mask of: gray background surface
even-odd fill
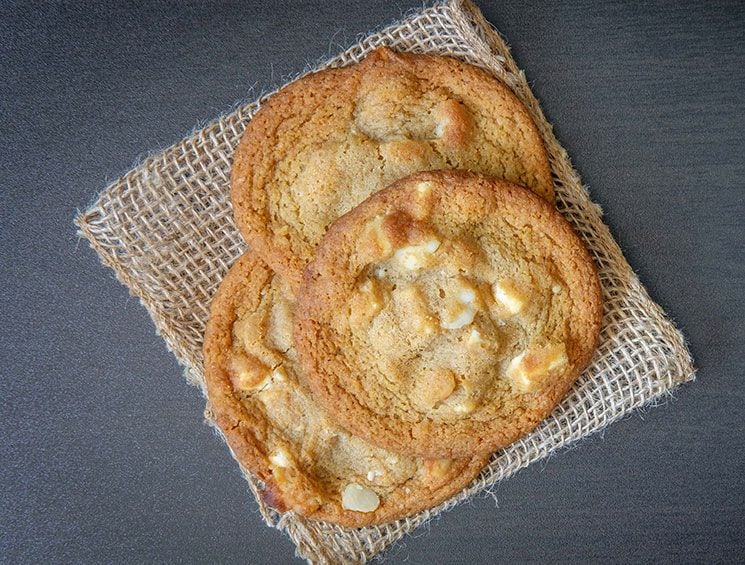
[[[343,2],[144,2],[99,6],[97,2],[1,3],[0,8],[0,324],[2,334],[0,372],[0,560],[11,562],[283,562],[292,559],[293,547],[279,532],[266,528],[228,451],[202,422],[203,399],[188,386],[143,309],[74,235],[73,214],[145,151],[165,147],[240,100],[352,42],[357,34],[396,19],[417,1],[350,0]],[[741,2],[587,3],[481,3],[485,14],[507,38],[555,127],[629,260],[651,293],[686,333],[699,370],[698,381],[679,390],[672,402],[629,418],[543,464],[537,464],[494,488],[498,503],[487,497],[455,509],[388,554],[392,562],[541,561],[736,561],[745,555],[745,330],[745,10]]]

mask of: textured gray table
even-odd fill
[[[290,561],[294,548],[280,533],[264,527],[237,468],[222,444],[202,423],[203,400],[181,379],[181,371],[153,329],[146,312],[76,238],[71,219],[105,183],[126,170],[143,151],[166,146],[241,99],[350,42],[357,34],[390,21],[418,2],[354,1],[338,2],[142,3],[103,8],[95,2],[0,5],[0,251],[2,354],[0,392],[1,439],[0,560],[30,562],[276,562]],[[482,3],[486,16],[504,33],[611,228],[645,285],[686,333],[699,369],[698,381],[681,389],[673,402],[628,419],[542,465],[536,465],[495,488],[498,505],[488,497],[456,509],[389,554],[390,561],[433,562],[496,561],[735,561],[745,555],[745,136],[745,11],[742,3],[598,3],[587,1],[558,6]]]

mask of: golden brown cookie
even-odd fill
[[[417,170],[462,169],[491,175],[525,185],[552,202],[554,195],[548,159],[539,134],[526,108],[507,87],[481,69],[449,57],[400,53],[381,47],[356,65],[309,74],[275,93],[251,120],[235,153],[231,181],[235,221],[252,248],[297,291],[304,267],[313,256],[314,249],[329,224],[377,190]]]
[[[456,460],[445,458],[424,460],[398,455],[373,446],[333,425],[312,401],[308,391],[299,381],[296,355],[291,339],[293,306],[279,279],[255,255],[245,254],[230,270],[213,300],[204,345],[205,368],[210,411],[240,463],[266,483],[262,497],[270,505],[280,510],[292,510],[306,516],[353,527],[390,521],[439,503],[471,482],[487,462],[485,457]]]
[[[306,270],[296,310],[295,341],[300,361],[315,398],[339,424],[380,447],[423,457],[463,457],[504,447],[535,427],[563,397],[595,351],[602,313],[600,289],[594,263],[577,235],[554,207],[525,188],[495,179],[453,170],[412,175],[373,195],[331,225]]]

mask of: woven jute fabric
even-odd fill
[[[648,296],[601,219],[601,210],[592,203],[565,151],[557,141],[525,79],[502,40],[472,3],[460,0],[451,0],[410,13],[405,19],[363,39],[343,53],[314,68],[341,66],[360,60],[369,50],[385,44],[400,50],[455,56],[485,69],[509,86],[530,110],[547,147],[555,183],[558,208],[583,238],[598,266],[603,292],[605,312],[599,347],[591,363],[566,398],[534,432],[494,455],[489,464],[473,484],[440,506],[385,525],[352,530],[301,518],[291,512],[280,514],[264,506],[256,494],[261,485],[244,469],[244,473],[267,524],[282,530],[295,542],[298,555],[316,562],[366,561],[443,511],[482,492],[526,466],[583,437],[597,431],[639,407],[660,400],[681,383],[694,377],[692,362],[682,336]],[[228,187],[233,151],[249,121],[270,93],[225,115],[171,147],[147,159],[101,192],[93,206],[76,219],[80,234],[87,239],[103,261],[146,307],[158,330],[185,369],[186,378],[204,391],[202,341],[210,300],[231,264],[247,248],[233,221]]]

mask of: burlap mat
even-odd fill
[[[341,66],[358,60],[376,46],[389,45],[400,50],[452,55],[487,69],[506,83],[530,109],[548,149],[556,187],[559,208],[584,239],[598,265],[606,308],[600,346],[593,361],[565,400],[536,431],[497,454],[473,485],[438,507],[387,525],[352,530],[304,519],[291,513],[280,515],[258,503],[267,523],[286,532],[296,545],[298,555],[313,561],[365,561],[441,512],[481,492],[520,469],[585,436],[599,430],[638,407],[659,400],[681,383],[694,377],[694,368],[682,336],[645,292],[601,219],[600,209],[591,202],[564,149],[558,143],[523,75],[502,40],[471,2],[452,0],[410,13],[404,20],[365,38],[340,55],[316,67]],[[266,96],[224,116],[175,145],[152,156],[105,189],[90,209],[76,219],[80,235],[88,239],[102,260],[146,307],[158,330],[184,367],[187,380],[203,389],[201,345],[210,299],[229,267],[246,247],[233,222],[229,197],[229,177],[232,153],[247,123]],[[254,495],[258,483],[244,470]]]

